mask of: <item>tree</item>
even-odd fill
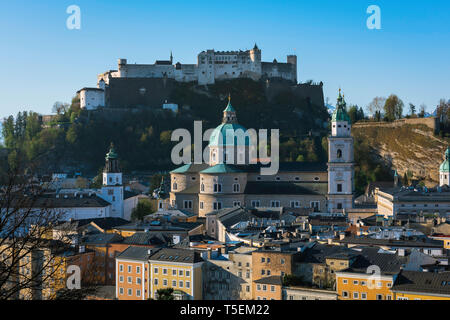
[[[368,112],[373,116],[375,117],[377,113],[381,114],[382,109],[383,110],[386,100],[386,98],[382,97],[375,97],[372,101],[367,107]]]
[[[173,296],[174,289],[172,288],[167,288],[163,289],[158,289],[157,292],[157,299],[155,300],[174,300],[174,294]]]
[[[155,210],[153,204],[147,199],[141,199],[133,210],[131,216],[131,217],[133,221],[137,221],[137,220],[141,221],[145,218],[144,217],[150,214],[155,212]]]
[[[414,116],[416,112],[416,106],[414,104],[410,103],[409,102],[410,112],[411,116]]]
[[[426,105],[425,104],[421,104],[420,107],[420,112],[418,116],[420,117],[418,118],[424,118],[425,116]]]
[[[63,213],[54,211],[44,196],[47,191],[33,179],[33,167],[23,167],[23,155],[18,152],[14,160],[14,165],[8,167],[7,172],[1,177],[1,181],[6,181],[0,188],[0,238],[0,300],[24,298],[33,298],[44,290],[45,286],[59,273],[62,261],[46,253],[64,250],[65,244],[59,241],[52,241],[49,236]]]
[[[65,114],[68,110],[69,112],[70,104],[57,101],[57,102],[54,103],[52,108],[52,112],[58,114],[58,115]]]
[[[401,119],[403,111],[403,107],[404,105],[401,99],[399,99],[395,94],[391,94],[386,101],[384,106],[385,118],[388,121],[393,121],[397,119]]]

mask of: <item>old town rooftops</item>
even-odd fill
[[[398,276],[392,290],[394,292],[421,293],[426,293],[433,294],[450,296],[450,272],[434,273],[436,272],[427,272],[405,271],[403,270]]]
[[[193,250],[173,248],[164,248],[157,251],[156,253],[152,254],[149,260],[154,261],[164,262],[187,263],[196,263],[205,261],[201,257],[199,253]]]

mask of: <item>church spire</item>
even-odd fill
[[[228,104],[224,111],[223,112],[223,123],[236,123],[237,121],[236,112],[234,108],[232,107],[231,102],[231,94],[229,94],[228,99]]]

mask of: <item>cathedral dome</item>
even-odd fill
[[[227,147],[228,146],[250,146],[250,138],[246,134],[243,142],[242,139],[238,139],[240,132],[244,134],[246,133],[247,129],[241,125],[237,123],[236,113],[235,109],[231,106],[231,99],[229,96],[229,101],[227,106],[223,112],[224,113],[223,120],[222,124],[215,128],[210,137],[209,142],[209,146]],[[229,137],[227,140],[227,136]]]
[[[244,141],[239,141],[238,136],[235,132],[238,130],[242,130],[243,133],[246,133],[246,128],[236,123],[223,123],[216,128],[215,128],[210,137],[209,146],[220,146],[224,147],[229,146],[238,146],[242,145],[249,146],[250,144],[250,138],[246,135]],[[227,140],[227,135],[230,137]],[[234,136],[233,140],[230,138]],[[234,141],[231,143],[229,142]],[[244,144],[241,143],[244,142]]]
[[[440,172],[450,172],[450,147],[448,147],[445,153],[445,161],[441,164],[440,168]]]

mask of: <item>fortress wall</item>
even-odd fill
[[[174,79],[148,78],[111,78],[109,87],[106,90],[106,107],[116,107],[131,108],[140,106],[161,107],[165,101],[169,99],[171,93],[175,86],[176,82]]]
[[[358,122],[352,125],[354,127],[366,127],[370,126],[373,127],[377,126],[382,127],[396,127],[406,125],[424,125],[428,127],[433,130],[436,134],[439,130],[439,119],[436,117],[430,117],[428,118],[416,118],[404,119],[396,120],[392,122]]]

